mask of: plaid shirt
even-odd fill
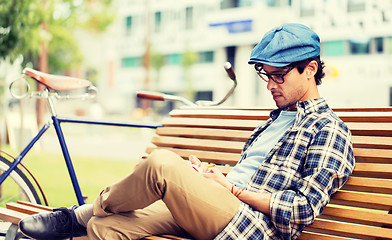
[[[253,209],[248,205],[242,202],[237,213],[231,221],[215,239],[296,239],[306,226],[312,224],[316,216],[320,215],[330,199],[331,194],[337,191],[346,182],[354,167],[354,158],[350,132],[346,125],[332,112],[325,100],[321,98],[297,103],[297,113],[295,123],[283,136],[280,140],[271,150],[249,181],[245,189],[251,191],[272,193],[270,205],[270,216]],[[256,128],[244,147],[240,161],[245,160],[249,147],[253,140],[269,126],[279,114],[280,110],[271,111],[271,118],[264,124]]]

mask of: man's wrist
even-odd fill
[[[232,184],[230,190],[232,194],[238,198],[242,193],[244,190],[244,189],[237,187],[236,184]]]

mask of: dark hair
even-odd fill
[[[307,65],[312,61],[316,61],[318,64],[318,68],[316,73],[315,76],[316,85],[320,85],[322,83],[322,79],[325,75],[324,71],[323,70],[325,66],[324,62],[322,60],[321,62],[320,56],[316,56],[318,57],[311,58],[304,60],[292,63],[288,66],[297,68],[298,72],[301,74],[302,74]]]

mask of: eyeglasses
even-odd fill
[[[263,65],[261,64],[255,64],[254,66],[257,73],[261,79],[268,83],[270,79],[271,80],[278,84],[283,84],[284,82],[284,76],[288,74],[294,67],[289,67],[286,71],[282,73],[270,74],[264,71],[263,69]]]

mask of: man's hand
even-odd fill
[[[230,183],[221,172],[218,168],[214,167],[206,167],[208,166],[202,164],[200,160],[195,156],[190,154],[189,159],[189,160],[195,169],[195,170],[199,172],[206,178],[214,181],[220,184],[229,190],[231,189],[231,185]]]
[[[189,160],[194,168],[206,178],[216,182],[220,184],[226,188],[233,193],[239,191],[239,188],[229,182],[223,174],[218,168],[214,167],[208,167],[202,164],[200,160],[194,155],[190,155]],[[270,216],[270,208],[271,194],[266,192],[257,193],[245,190],[243,190],[237,196],[241,201],[249,205],[255,209],[264,213]]]

